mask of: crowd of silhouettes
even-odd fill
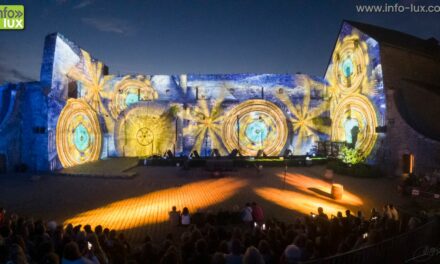
[[[296,218],[289,222],[282,222],[275,219],[266,220],[261,206],[255,203],[247,203],[241,210],[235,206],[232,210],[221,210],[215,213],[197,212],[191,214],[187,207],[179,211],[174,206],[169,213],[169,220],[172,231],[162,241],[156,242],[148,234],[141,243],[133,247],[121,233],[98,226],[93,228],[89,225],[81,226],[59,225],[54,222],[35,221],[31,218],[20,217],[14,214],[6,214],[5,210],[0,210],[0,263],[29,264],[34,263],[55,264],[59,263],[68,264],[94,263],[107,264],[142,263],[186,264],[204,264],[237,263],[274,264],[278,263],[287,264],[316,259],[375,244],[408,228],[402,228],[402,222],[398,212],[393,205],[386,205],[381,212],[373,209],[370,216],[366,217],[360,212],[354,215],[348,210],[329,217],[323,208],[318,208],[317,212]],[[424,219],[420,217],[410,223],[410,229],[423,223]]]

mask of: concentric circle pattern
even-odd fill
[[[359,94],[357,95],[352,95],[343,99],[338,105],[333,116],[332,129],[332,140],[335,141],[347,142],[349,144],[355,144],[355,147],[361,151],[364,156],[368,156],[375,144],[377,137],[375,130],[378,124],[375,109],[368,98]]]
[[[285,115],[276,105],[268,101],[256,99],[246,101],[234,107],[228,112],[223,125],[222,132],[224,143],[230,153],[233,149],[238,149],[242,155],[249,156],[255,156],[259,150],[263,150],[268,156],[275,156],[280,154],[286,143],[288,135],[288,130]]]
[[[358,91],[366,77],[368,61],[368,54],[365,49],[366,49],[364,42],[360,42],[358,36],[345,37],[342,42],[338,42],[333,55],[333,70],[332,74],[334,75],[333,79],[336,80],[338,86],[341,93],[345,95]]]
[[[110,108],[112,117],[117,119],[120,113],[129,106],[136,103],[140,100],[153,100],[158,98],[158,94],[151,85],[150,80],[139,77],[137,78],[132,78],[131,76],[127,76],[117,83],[114,88],[112,96]]]
[[[98,160],[101,152],[102,142],[101,130],[96,112],[82,99],[69,99],[66,104],[61,113],[58,120],[56,130],[56,146],[59,159],[63,167],[69,167],[91,161]]]
[[[173,118],[166,113],[168,109],[164,106],[151,102],[141,102],[126,109],[120,116],[115,127],[115,144],[120,155],[127,157],[144,157],[154,155],[161,155],[168,150],[172,150],[175,142],[175,128],[173,124]]]

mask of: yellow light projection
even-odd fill
[[[287,173],[286,178],[286,183],[308,194],[310,194],[322,199],[335,202],[335,200],[331,198],[331,195],[330,195],[332,184],[329,183],[320,179],[305,176],[305,175],[294,173]],[[346,190],[345,189],[342,198],[336,202],[348,205],[357,206],[362,206],[363,202],[361,198],[354,194]],[[280,179],[284,179],[284,174],[279,174],[277,175]]]
[[[82,99],[69,99],[62,111],[58,119],[56,130],[56,144],[58,156],[63,167],[69,167],[91,161],[99,160],[102,144],[101,130],[96,112]]]
[[[151,84],[150,80],[143,76],[139,75],[134,78],[131,76],[126,76],[121,79],[114,87],[114,89],[111,95],[110,108],[111,113],[113,118],[116,119],[118,118],[120,113],[124,110],[130,105],[135,103],[139,101],[150,101],[154,100],[158,98],[158,93],[154,89]]]
[[[143,102],[135,105],[121,114],[115,128],[116,135],[115,139],[118,152],[123,156],[128,157],[144,157],[154,155],[161,155],[168,150],[172,150],[175,142],[175,128],[173,125],[173,117],[169,110],[165,106],[149,102]]]
[[[183,129],[184,136],[194,135],[195,141],[191,151],[195,150],[199,153],[201,153],[202,146],[205,142],[208,135],[211,140],[211,149],[218,149],[221,155],[226,155],[227,152],[222,143],[221,135],[222,123],[224,116],[222,106],[223,98],[222,93],[215,101],[211,109],[209,108],[207,100],[198,100],[198,105],[192,109],[187,108],[187,111],[183,111],[182,118],[191,122],[188,126]]]
[[[108,112],[103,102],[103,98],[108,98],[109,94],[105,90],[105,88],[108,83],[113,77],[112,75],[104,75],[104,66],[101,62],[97,61],[93,61],[89,53],[83,50],[81,50],[83,56],[82,57],[83,68],[76,66],[69,71],[67,75],[68,77],[80,82],[85,90],[84,100],[97,112],[104,115],[108,116]]]
[[[241,180],[230,178],[224,178],[220,179],[212,179],[188,184],[178,187],[157,191],[143,195],[115,202],[102,207],[84,212],[66,220],[64,224],[72,223],[74,225],[83,224],[81,225],[89,224],[93,227],[97,225],[101,225],[111,229],[120,230],[126,230],[150,224],[156,224],[164,222],[168,220],[168,213],[173,205],[179,208],[188,207],[190,212],[194,212],[198,209],[203,209],[226,200],[235,194],[246,184],[246,180]]]
[[[331,214],[336,215],[338,211],[344,212],[347,208],[338,204],[324,199],[318,198],[308,195],[297,192],[284,190],[268,187],[262,187],[254,190],[256,194],[265,199],[286,208],[306,214],[310,214],[312,212],[316,213],[318,207],[323,207],[325,214]]]
[[[361,86],[367,86],[368,81],[367,78],[367,67],[369,63],[369,59],[367,45],[363,40],[362,42],[357,34],[353,34],[346,37],[341,41],[338,41],[335,48],[332,59],[332,71],[331,78],[329,78],[330,84],[339,88],[332,93],[340,93],[343,95],[352,94],[350,93],[358,92]]]
[[[302,147],[305,142],[310,138],[314,141],[320,140],[316,132],[320,132],[328,135],[330,132],[330,127],[326,126],[323,124],[315,121],[321,114],[328,110],[328,101],[323,102],[315,108],[310,109],[311,93],[311,80],[305,76],[298,76],[298,84],[304,89],[304,97],[301,105],[294,105],[287,94],[281,89],[276,93],[277,98],[284,103],[293,116],[290,120],[292,124],[294,133],[297,134],[296,142],[293,151],[294,156],[304,154]]]
[[[368,156],[373,148],[377,139],[377,135],[375,129],[378,125],[376,113],[374,107],[368,98],[359,94],[354,94],[344,98],[341,102],[340,102],[335,110],[333,117],[332,130],[332,141],[338,141],[351,143],[355,144],[355,147],[361,151],[364,156]],[[357,129],[355,136],[356,138],[356,142],[352,142],[353,131],[352,130],[355,126]]]
[[[288,136],[288,130],[285,115],[276,105],[266,100],[255,99],[246,101],[234,107],[230,110],[225,118],[222,130],[222,137],[226,147],[230,153],[234,149],[238,149],[244,156],[255,156],[259,150],[263,150],[267,155],[272,156],[279,155],[281,151],[284,147]]]

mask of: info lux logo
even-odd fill
[[[22,5],[0,5],[0,30],[20,30],[24,29],[24,6]]]

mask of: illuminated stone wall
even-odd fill
[[[244,155],[255,156],[260,149],[270,156],[282,155],[288,148],[294,155],[304,155],[313,151],[318,141],[342,141],[352,145],[368,156],[370,162],[374,162],[380,153],[379,145],[384,136],[375,132],[376,128],[384,125],[386,107],[378,42],[344,22],[326,74],[324,78],[298,74],[193,74],[171,75],[108,75],[108,67],[59,33],[48,35],[46,39],[37,100],[31,102],[33,110],[38,102],[43,105],[42,110],[28,117],[46,125],[41,134],[45,140],[37,140],[38,136],[32,135],[26,144],[36,144],[33,151],[41,154],[33,167],[54,170],[109,157],[142,157],[154,155],[163,155],[168,149],[179,155],[187,155],[195,150],[202,156],[209,155],[213,149],[218,149],[221,155],[226,155],[236,148]],[[35,154],[28,154],[27,160],[35,159]],[[19,141],[21,154],[24,143]],[[27,128],[25,138],[32,133]],[[14,131],[18,131],[20,126],[14,125]]]
[[[374,39],[356,29],[344,21],[332,55],[330,64],[327,70],[325,77],[329,84],[326,93],[330,105],[329,110],[332,121],[331,132],[331,137],[332,141],[337,141],[344,142],[360,150],[362,154],[368,157],[368,161],[372,163],[381,155],[381,141],[383,144],[384,134],[377,133],[377,128],[384,127],[385,125],[386,102],[385,97],[379,43]]]

